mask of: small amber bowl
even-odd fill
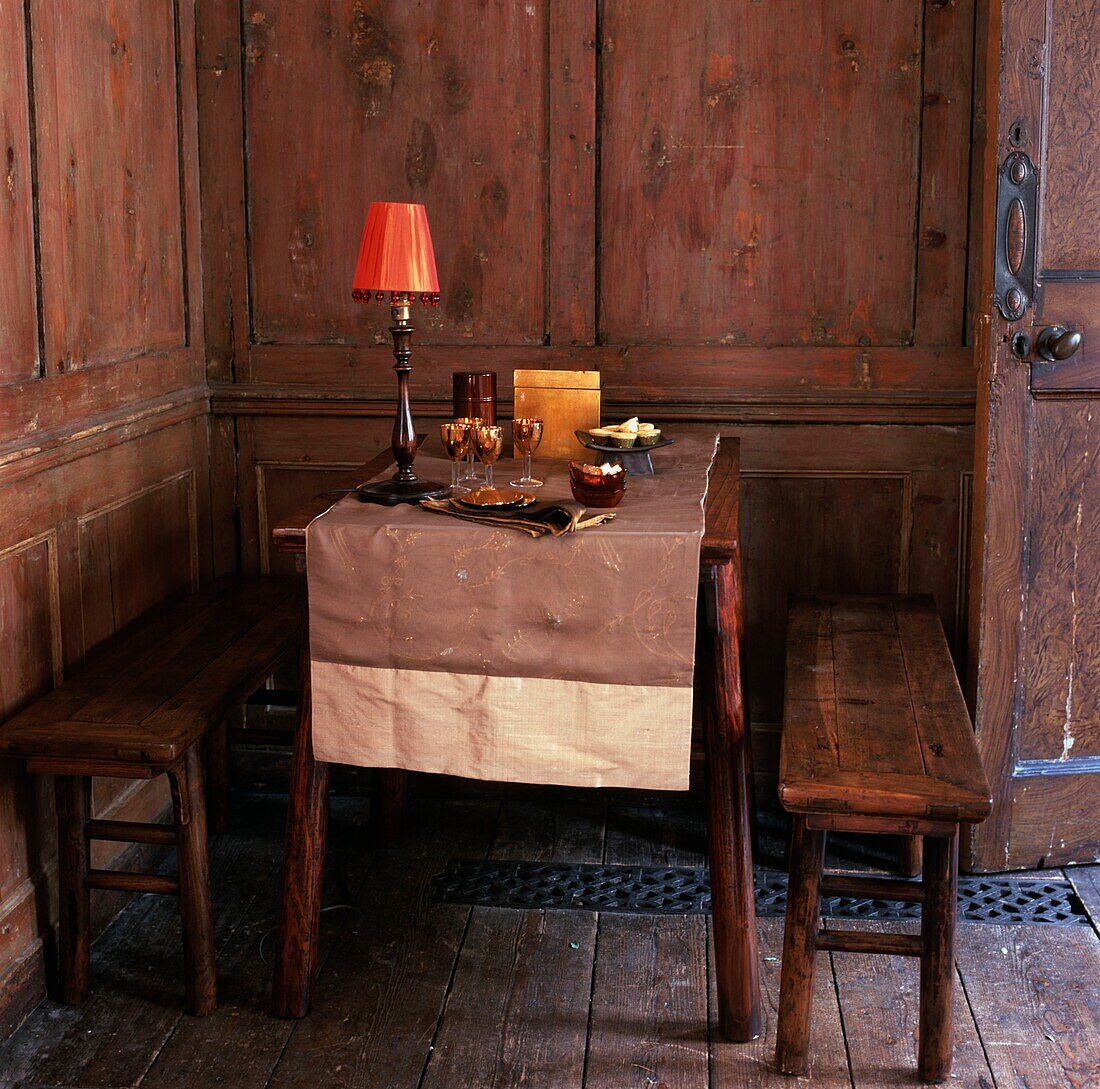
[[[614,474],[595,474],[583,471],[583,464],[571,461],[569,465],[570,483],[573,496],[579,502],[590,508],[604,509],[616,507],[621,501],[625,492],[627,472],[625,470]]]

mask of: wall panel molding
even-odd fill
[[[50,679],[55,686],[63,680],[64,666],[61,619],[59,562],[58,557],[58,538],[56,529],[52,528],[0,550],[0,567],[19,556],[25,556],[38,548],[44,553],[47,578],[47,609],[49,629],[49,647]],[[0,706],[0,714],[8,713],[8,708]],[[9,644],[8,653],[13,649]]]
[[[200,570],[198,507],[195,469],[187,468],[129,493],[84,514],[76,520],[78,570],[84,647],[89,649],[173,592],[186,588],[198,589]]]

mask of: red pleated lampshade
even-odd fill
[[[353,297],[366,301],[381,292],[394,292],[438,298],[439,287],[433,247],[425,207],[420,204],[389,202],[373,202],[368,211],[353,283]]]

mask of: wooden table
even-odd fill
[[[709,854],[720,1032],[731,1041],[748,1041],[759,1036],[761,1023],[751,847],[751,752],[744,704],[740,644],[742,629],[742,589],[738,533],[739,447],[737,439],[723,439],[711,475],[705,510],[705,529],[700,556],[701,634],[705,648],[698,673],[706,689],[705,735]],[[329,765],[314,758],[311,733],[310,663],[307,632],[303,637],[298,712],[290,786],[280,924],[271,1009],[279,1017],[302,1017],[309,1013],[315,976],[328,810]],[[319,497],[273,527],[273,542],[279,551],[296,556],[299,570],[305,571],[306,526],[332,504],[332,497]],[[405,772],[389,770],[379,772],[379,817],[375,827],[383,842],[394,843],[399,833]],[[393,463],[388,449],[350,473],[345,483],[349,488],[375,477]]]

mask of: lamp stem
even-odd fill
[[[413,465],[418,445],[411,408],[409,388],[411,369],[411,343],[413,328],[410,319],[410,300],[408,295],[394,296],[391,311],[393,323],[390,330],[394,346],[393,350],[398,387],[398,398],[391,438],[391,447],[398,470],[390,480],[364,484],[356,490],[360,501],[393,505],[399,503],[414,503],[427,498],[437,498],[447,494],[450,489],[444,484],[423,480],[414,473]]]
[[[400,483],[414,483],[417,479],[412,467],[417,447],[417,442],[411,407],[409,388],[411,370],[411,343],[413,328],[410,318],[410,306],[407,297],[403,303],[397,302],[391,308],[392,325],[390,330],[393,341],[393,352],[396,362],[394,368],[397,376],[398,397],[391,439],[391,446],[398,469],[392,479]]]

